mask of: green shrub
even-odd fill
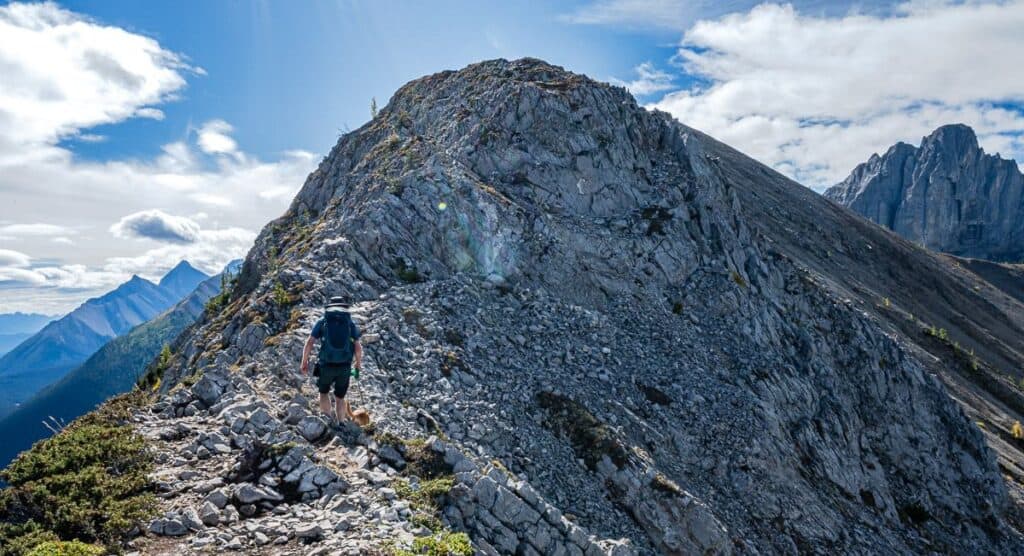
[[[88,544],[77,541],[48,541],[38,545],[28,552],[27,556],[101,556],[106,553],[105,549],[99,546],[92,544]]]
[[[145,440],[125,424],[132,407],[143,397],[138,391],[115,398],[71,424],[55,436],[37,443],[17,457],[0,475],[9,484],[0,497],[0,546],[4,547],[0,554],[22,554],[44,541],[75,540],[116,545],[128,531],[154,514],[156,506],[147,474],[152,466],[152,458],[146,447]]]
[[[393,266],[395,272],[399,279],[406,283],[417,283],[425,281],[425,279],[417,269],[412,265],[408,265],[405,260],[400,258],[396,260]]]
[[[140,388],[145,389],[151,389],[155,390],[159,385],[162,378],[165,372],[171,365],[174,355],[168,344],[164,344],[157,358],[148,367],[145,373],[136,381],[136,385]]]
[[[427,536],[417,537],[413,541],[411,550],[396,550],[395,555],[400,556],[420,555],[433,556],[472,556],[474,552],[470,539],[465,533],[455,533],[448,530],[443,531]]]
[[[272,292],[272,297],[275,303],[280,306],[286,306],[291,304],[293,300],[291,296],[280,282],[276,282]]]
[[[226,307],[230,299],[230,292],[225,290],[224,290],[219,293],[208,300],[205,306],[205,312],[209,315],[214,315],[220,312],[225,307]]]
[[[435,479],[423,480],[419,482],[419,489],[413,489],[411,484],[408,480],[400,479],[394,482],[393,486],[398,496],[409,501],[411,509],[437,512],[439,508],[438,499],[448,494],[454,483],[452,477],[443,477]]]
[[[27,553],[34,547],[45,542],[59,540],[56,534],[45,529],[33,521],[29,521],[21,524],[0,523],[0,556],[21,556]],[[0,500],[0,513],[4,513],[5,504]]]

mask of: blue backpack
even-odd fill
[[[321,343],[318,356],[318,362],[325,364],[340,364],[350,362],[354,354],[354,343],[352,337],[352,324],[351,315],[347,312],[335,309],[328,309],[325,313]]]

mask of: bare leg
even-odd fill
[[[352,420],[352,415],[349,409],[348,402],[342,398],[336,398],[336,403],[338,418],[340,420]]]
[[[320,394],[319,399],[319,404],[320,410],[332,420],[332,421],[337,419],[334,407],[332,403],[331,396],[328,392],[327,394]]]

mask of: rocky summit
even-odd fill
[[[825,196],[850,208],[868,219],[928,248],[961,256],[999,261],[1024,262],[1024,177],[1015,161],[987,154],[980,148],[973,130],[965,124],[942,126],[922,140],[920,148],[899,142],[881,156],[875,154],[865,163],[858,165],[844,181],[827,190]]]
[[[159,514],[129,548],[144,553],[190,554],[224,549],[267,554],[479,553],[486,554],[818,554],[1021,553],[1017,491],[1002,478],[991,443],[942,385],[955,363],[930,355],[931,344],[893,325],[895,311],[925,294],[893,287],[891,303],[854,280],[902,280],[898,272],[842,273],[838,260],[929,268],[960,308],[995,294],[949,272],[935,256],[856,225],[843,226],[829,203],[758,163],[665,115],[642,109],[626,91],[533,59],[489,61],[419,79],[403,86],[372,121],[343,137],[309,177],[286,214],[262,230],[229,296],[173,345],[173,358],[153,365],[157,396],[129,419],[155,452]],[[349,398],[374,416],[371,427],[330,428],[317,411],[314,388],[297,374],[302,346],[328,297],[347,294],[365,342],[367,360]],[[1019,329],[1020,304],[1000,298],[991,335]],[[886,254],[907,249],[905,261]]]

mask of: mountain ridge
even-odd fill
[[[928,298],[894,268],[899,253],[951,292],[944,308],[998,303],[983,362],[1020,359],[1006,339],[1021,320],[1020,303],[991,289],[979,289],[943,259],[875,230],[790,180],[667,115],[644,111],[627,92],[536,60],[490,61],[418,79],[402,87],[373,121],[343,137],[308,178],[286,214],[263,228],[224,307],[179,340],[160,384],[161,397],[133,421],[166,457],[196,458],[194,479],[167,480],[173,492],[150,529],[159,535],[185,534],[181,543],[214,543],[221,530],[246,549],[258,550],[260,538],[245,534],[236,514],[290,542],[289,531],[329,550],[371,550],[381,538],[362,538],[318,525],[336,506],[354,530],[372,523],[375,474],[402,474],[406,462],[375,440],[322,439],[324,430],[293,371],[309,328],[331,295],[348,294],[369,346],[360,387],[384,437],[418,439],[454,469],[453,486],[437,516],[486,553],[542,553],[562,549],[620,554],[836,551],[879,553],[1014,551],[1024,546],[1015,522],[1019,491],[1004,483],[990,447],[999,439],[981,433],[934,375],[956,378],[962,370],[929,354],[946,348],[897,325],[896,311]],[[188,489],[207,482],[221,484],[228,500],[256,484],[274,484],[318,526],[272,517],[277,490],[256,507],[240,502],[208,514],[217,525],[188,531],[189,512],[205,503]],[[251,474],[221,474],[247,445],[293,445],[286,461],[257,451]],[[885,251],[881,275],[843,276],[843,262],[865,264],[874,250]],[[399,516],[390,537],[405,546],[424,531]],[[966,334],[980,317],[971,311],[952,331]],[[888,286],[897,309],[881,301]],[[176,468],[164,465],[156,473],[169,478]],[[1012,445],[1000,457],[1015,458]]]
[[[22,402],[43,387],[54,382],[82,362],[111,339],[150,319],[174,305],[181,298],[175,293],[190,280],[197,280],[198,274],[183,275],[181,271],[174,277],[175,285],[169,290],[136,275],[106,294],[89,299],[63,317],[52,321],[39,331],[23,341],[0,358],[0,416],[6,415]]]
[[[238,264],[232,262],[220,274],[207,278],[171,308],[106,343],[80,365],[32,396],[10,414],[0,418],[0,438],[5,439],[0,451],[0,468],[5,467],[16,455],[36,441],[47,436],[50,431],[43,422],[68,423],[110,397],[129,391],[141,376],[148,362],[158,355],[162,347],[169,344],[201,315],[207,302],[221,291],[221,286],[237,273]]]

